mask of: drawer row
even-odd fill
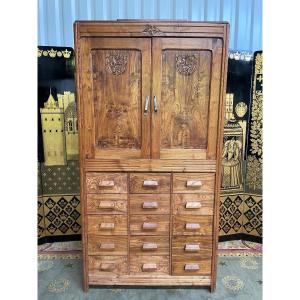
[[[180,259],[173,258],[171,264],[171,270],[170,267],[170,263],[169,256],[129,256],[129,260],[127,256],[118,256],[111,255],[107,256],[89,256],[89,275],[112,276],[116,276],[129,274],[132,275],[163,275],[198,276],[196,275],[206,276],[211,274],[211,258],[195,257],[193,260],[187,261]]]
[[[173,214],[198,215],[213,215],[213,202],[214,198],[213,194],[173,194],[173,199],[172,204]],[[170,195],[168,194],[129,194],[129,205],[131,214],[169,214],[171,206]],[[127,194],[87,194],[87,213],[96,214],[127,214],[128,206]]]
[[[170,228],[170,217],[167,215],[130,215],[129,228],[128,227],[128,220],[126,215],[87,215],[88,234],[113,236],[114,235],[122,235],[127,236],[128,234],[133,235],[152,235],[169,236]],[[172,217],[172,232],[174,236],[187,235],[212,235],[213,216],[205,216],[191,215],[187,216],[181,215],[177,215]]]
[[[120,194],[129,192],[130,193],[171,193],[171,173],[129,173],[131,174],[123,173],[96,173],[87,173],[86,178],[86,193],[115,193]],[[173,193],[196,193],[213,194],[214,190],[214,182],[215,178],[214,174],[208,173],[173,173]],[[127,183],[129,178],[129,184]]]
[[[116,255],[118,256],[127,255],[128,251],[128,240],[129,244],[130,254],[133,255],[144,256],[169,255],[169,237],[161,236],[132,236],[128,238],[123,236],[115,236],[111,237],[103,236],[89,236],[88,241],[88,254],[101,256],[104,255]],[[172,255],[176,257],[181,256],[185,258],[190,258],[196,255],[203,257],[211,257],[212,253],[212,238],[208,236],[189,236],[187,237],[177,236],[172,237]]]

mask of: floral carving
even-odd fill
[[[106,56],[106,70],[114,75],[120,75],[124,73],[126,69],[127,65],[128,58],[127,54],[121,53],[117,53],[115,54],[111,54]]]
[[[176,55],[176,68],[179,73],[183,75],[188,76],[194,73],[195,69],[196,69],[197,59],[195,55]]]
[[[146,33],[152,36],[155,35],[164,35],[164,34],[160,29],[153,25],[147,24],[144,30],[143,29],[143,33]]]

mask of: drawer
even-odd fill
[[[172,242],[172,254],[175,256],[185,258],[192,257],[196,255],[203,257],[211,257],[212,255],[212,237],[204,236],[199,237],[199,236],[194,237],[192,236],[188,236],[184,237],[180,236],[174,236]]]
[[[128,249],[128,238],[126,237],[104,236],[88,236],[88,254],[91,255],[127,255]]]
[[[127,235],[127,216],[121,215],[96,215],[98,216],[93,215],[93,216],[89,215],[88,217],[87,215],[88,227],[88,233],[90,234],[101,235]]]
[[[136,274],[142,275],[142,274],[146,275],[150,273],[151,274],[160,274],[169,275],[169,256],[138,256],[132,255],[130,258],[130,274],[133,275],[138,275]]]
[[[127,194],[87,194],[87,213],[108,214],[126,214],[127,212]]]
[[[127,256],[89,256],[88,258],[89,274],[92,275],[113,275],[126,274],[128,273],[128,269]]]
[[[170,212],[170,195],[168,194],[131,194],[130,197],[130,213],[133,214],[169,214]]]
[[[169,235],[169,216],[161,215],[133,215],[131,216],[130,217],[130,233],[133,235]]]
[[[213,215],[214,195],[212,194],[207,195],[195,194],[174,194],[173,197],[173,214],[186,215]]]
[[[214,192],[215,174],[207,173],[175,173],[173,177],[173,192],[176,193],[197,193],[204,194],[202,193],[213,194]]]
[[[168,237],[146,236],[148,237],[142,236],[144,237],[131,237],[130,240],[130,253],[136,255],[169,255],[169,237]]]
[[[86,187],[87,193],[127,193],[127,174],[117,173],[87,173],[86,178]]]
[[[173,217],[173,235],[189,235],[193,236],[198,235],[212,235],[213,217],[211,216],[182,216],[178,215]]]
[[[212,274],[211,273],[211,259],[209,258],[195,257],[195,259],[191,260],[186,259],[182,261],[181,257],[177,258],[178,257],[172,257],[172,275],[183,275],[190,276],[199,275],[203,276]]]
[[[170,174],[168,173],[134,173],[130,174],[130,193],[170,193]]]

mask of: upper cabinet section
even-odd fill
[[[223,23],[209,23],[187,22],[178,23],[168,22],[147,23],[139,22],[80,22],[75,24],[75,33],[77,57],[77,97],[79,101],[81,152],[83,159],[183,159],[216,160],[218,140],[220,138],[219,129],[222,124],[222,107],[225,82],[224,78],[227,58],[226,46],[228,25]]]

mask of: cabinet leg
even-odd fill
[[[87,280],[85,278],[83,281],[83,290],[86,294],[89,290],[89,285]]]
[[[215,292],[216,287],[216,283],[212,283],[214,284],[211,284],[210,288],[210,292],[213,293]]]

